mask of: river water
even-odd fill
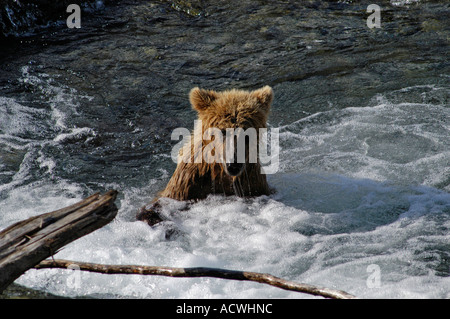
[[[115,4],[98,2],[82,12],[81,29],[68,29],[63,19],[27,34],[18,34],[1,43],[0,72],[0,229],[28,217],[67,206],[95,192],[117,188],[119,212],[114,222],[64,247],[54,258],[113,264],[132,264],[189,267],[200,266],[263,272],[295,281],[344,290],[362,298],[450,298],[450,89],[448,1],[380,1],[381,28],[369,28],[366,23],[368,1],[212,1],[122,1]],[[187,102],[189,90],[195,86],[220,90],[231,88],[255,89],[270,84],[276,93],[268,125],[280,130],[280,168],[267,177],[276,194],[250,199],[214,195],[184,210],[184,205],[170,200],[163,210],[179,233],[169,240],[165,238],[165,224],[152,228],[134,219],[137,210],[165,186],[175,167],[170,157],[172,147],[171,132],[178,127],[193,128],[196,115]],[[59,296],[111,298],[301,298],[306,296],[258,284],[206,278],[182,279],[91,274],[62,270],[30,270],[15,282],[23,286]]]

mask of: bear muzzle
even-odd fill
[[[228,163],[225,165],[226,171],[227,174],[233,177],[237,177],[238,176],[243,172],[245,165],[245,163],[236,163],[232,162],[234,163]]]

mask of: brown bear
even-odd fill
[[[162,220],[157,211],[160,206],[157,198],[166,197],[182,201],[204,199],[210,194],[236,195],[241,197],[267,195],[270,191],[265,174],[262,173],[260,162],[258,158],[252,160],[252,155],[257,154],[259,134],[256,135],[256,140],[250,141],[248,136],[243,136],[247,139],[244,145],[245,149],[238,161],[236,154],[239,149],[237,132],[246,132],[250,128],[257,130],[266,127],[267,119],[273,97],[272,87],[266,86],[260,89],[252,91],[232,90],[220,92],[195,88],[190,91],[190,101],[192,106],[198,113],[198,125],[191,134],[190,139],[179,152],[177,166],[165,189],[159,193],[151,208],[143,207],[136,218],[146,221],[152,225]],[[233,144],[232,151],[227,154],[226,140],[229,136]],[[205,138],[205,134],[208,131],[213,133]]]

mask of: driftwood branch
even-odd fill
[[[63,246],[109,223],[117,215],[117,208],[114,203],[117,195],[116,191],[112,190],[103,195],[95,194],[75,204],[56,211],[36,216],[12,225],[0,232],[0,292],[26,271],[41,261],[53,255]]]
[[[335,299],[352,299],[356,297],[343,291],[326,288],[318,287],[306,284],[289,281],[268,274],[252,272],[229,270],[214,268],[196,267],[198,268],[182,268],[149,266],[125,265],[110,265],[62,260],[46,260],[42,261],[33,268],[37,269],[52,268],[73,269],[74,265],[79,270],[105,274],[129,274],[150,275],[176,277],[211,277],[225,279],[256,282],[266,284],[283,289],[298,292]]]

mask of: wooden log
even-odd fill
[[[357,297],[344,291],[332,289],[324,287],[319,287],[307,284],[290,281],[264,273],[230,270],[225,269],[201,267],[189,268],[182,268],[155,266],[123,265],[108,265],[56,259],[58,260],[45,260],[36,265],[34,269],[54,268],[69,269],[73,266],[77,266],[77,269],[85,271],[107,274],[131,274],[164,276],[175,277],[210,277],[243,281],[251,281],[270,285],[278,288],[334,299],[353,299]]]
[[[45,259],[53,255],[63,246],[109,223],[116,216],[118,209],[114,203],[118,191],[112,190],[103,195],[95,194],[75,204],[53,212],[42,214],[14,224],[0,232],[0,292],[26,271]]]

